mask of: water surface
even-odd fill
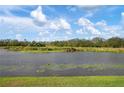
[[[0,50],[0,76],[52,76],[73,76],[92,75],[124,75],[124,54],[110,53],[105,53],[87,52],[83,52],[65,53],[43,53],[39,54],[27,53],[14,52],[1,49]]]

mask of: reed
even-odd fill
[[[24,47],[18,46],[20,47],[6,47],[4,48],[12,51],[15,51],[26,52],[39,53],[54,52],[104,52],[119,53],[124,53],[124,48],[105,48],[107,47],[102,48],[90,47],[29,47],[31,46]]]

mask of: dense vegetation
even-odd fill
[[[45,47],[49,46],[64,47],[108,47],[119,48],[124,47],[124,38],[114,37],[107,39],[108,40],[101,38],[97,37],[95,38],[91,39],[93,40],[78,39],[73,39],[65,41],[60,41],[44,42],[29,41],[25,40],[24,41],[12,40],[8,39],[2,40],[0,40],[0,44],[1,48],[3,46],[24,46],[39,47]]]

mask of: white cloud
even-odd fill
[[[96,26],[101,26],[102,27],[107,26],[106,22],[107,21],[103,20],[98,22],[97,21]]]
[[[122,26],[123,28],[122,24],[114,25],[109,26],[105,20],[104,20],[94,23],[89,20],[90,19],[84,18],[83,17],[78,20],[78,25],[81,26],[84,32],[88,32],[89,33],[90,32],[91,33],[91,37],[96,37],[97,36],[105,38],[107,38],[119,36],[122,34],[120,34],[122,31]],[[82,30],[77,30],[76,34],[77,33],[78,34],[82,34],[83,33]]]
[[[60,27],[64,29],[71,29],[71,27],[69,23],[64,19],[60,18],[59,20],[60,24]]]
[[[87,19],[82,17],[80,19],[79,17],[78,24],[81,26],[88,26],[93,25],[92,21],[91,23],[90,20]]]
[[[71,29],[71,26],[65,19],[61,18],[57,20],[51,20],[50,24],[47,24],[50,26],[47,26],[51,29],[58,30],[67,30]]]
[[[30,13],[31,17],[35,18],[34,19],[34,23],[40,26],[44,25],[47,21],[46,16],[44,13],[43,15],[42,8],[41,6],[37,6],[39,7],[35,10],[34,10]]]
[[[0,32],[2,32],[7,31],[9,35],[10,32],[14,34],[27,33],[27,34],[33,32],[33,31],[37,31],[38,27],[37,29],[37,26],[34,25],[31,18],[25,17],[14,17],[4,16],[0,16],[0,21],[1,19],[0,24],[0,28],[4,30],[1,30]]]
[[[72,33],[72,31],[71,30],[68,30],[67,29],[66,34],[71,35]]]
[[[0,28],[5,30],[3,31],[0,31],[1,33],[5,33],[4,31],[5,31],[9,32],[6,34],[9,35],[12,33],[16,35],[15,39],[21,40],[21,36],[18,34],[26,34],[29,36],[25,37],[27,38],[25,39],[30,38],[30,35],[34,37],[32,38],[31,36],[32,39],[30,40],[35,40],[34,36],[35,37],[36,37],[35,35],[37,32],[38,34],[39,40],[43,40],[45,39],[40,39],[40,37],[44,38],[47,37],[45,38],[52,36],[51,38],[52,38],[57,35],[56,34],[55,28],[56,30],[60,30],[62,31],[57,31],[57,34],[62,32],[63,33],[65,32],[66,34],[64,35],[70,35],[71,33],[70,28],[71,30],[70,25],[64,18],[62,19],[61,18],[60,19],[53,20],[48,21],[48,23],[44,24],[46,25],[40,26],[35,25],[31,18],[26,17],[22,17],[12,16],[14,17],[10,16],[12,17],[8,16],[0,16]],[[59,20],[61,19],[61,20],[65,20],[63,21],[61,21]],[[35,34],[33,34],[34,32]]]
[[[16,34],[16,39],[20,41],[24,40],[23,36],[20,34]]]
[[[124,12],[122,12],[121,15],[122,16],[124,17]]]
[[[21,40],[22,40],[25,35],[30,35],[26,37],[36,40],[35,39],[37,38],[37,40],[58,40],[56,39],[60,40],[64,39],[64,36],[66,36],[69,38],[75,37],[74,38],[78,36],[79,36],[80,39],[80,35],[81,36],[85,38],[85,37],[87,38],[99,36],[104,38],[109,37],[109,38],[113,36],[119,36],[124,34],[123,29],[124,31],[124,13],[123,11],[120,15],[122,16],[122,23],[120,23],[116,25],[108,25],[106,21],[105,20],[99,21],[95,23],[88,19],[89,18],[84,17],[79,18],[77,23],[78,23],[79,27],[75,24],[73,24],[73,22],[75,23],[75,19],[70,23],[69,24],[68,19],[63,18],[47,19],[45,14],[43,13],[42,8],[40,5],[39,7],[30,13],[32,17],[33,18],[28,17],[10,16],[0,16],[0,28],[2,29],[0,32],[4,33],[4,35],[6,30],[8,36],[9,34],[10,36],[10,32],[12,33],[11,35],[15,36],[16,39]],[[71,23],[75,26],[73,27],[76,32],[72,31],[74,30],[71,28]],[[92,16],[92,14],[90,11],[89,14],[88,16],[88,11],[87,13],[87,17],[90,16]],[[86,9],[88,10],[92,10],[93,7],[91,7]],[[75,33],[79,35],[76,36]],[[94,8],[95,10],[95,5]],[[3,30],[5,31],[2,31]]]
[[[1,23],[4,24],[11,24],[12,26],[12,24],[17,26],[20,25],[18,26],[25,25],[33,25],[32,21],[33,20],[27,17],[17,17],[13,16],[13,17],[4,16],[0,16]]]
[[[40,31],[39,34],[39,36],[49,35],[51,33],[48,31]]]
[[[120,28],[121,27],[116,25],[114,26],[108,26],[106,22],[107,21],[101,20],[103,21],[100,21],[95,24],[97,28],[98,27],[103,33],[107,33],[111,35],[112,36],[119,36],[118,32]]]
[[[67,30],[71,29],[71,25],[67,22],[68,21],[63,18],[54,19],[50,20],[47,19],[45,14],[43,13],[42,8],[40,5],[36,10],[34,10],[30,13],[32,18],[33,18],[33,20],[34,24],[35,24],[40,27],[47,29],[51,29],[56,31],[61,30]]]
[[[51,22],[49,26],[49,28],[55,30],[59,30],[60,29],[58,24],[55,22]]]
[[[14,36],[15,34],[15,37],[14,38],[19,40],[23,40],[21,39],[23,34],[28,35],[25,37],[23,37],[27,39],[28,38],[29,40],[33,40],[34,39],[35,41],[34,36],[35,38],[37,33],[38,33],[43,36],[47,34],[49,34],[46,29],[48,28],[45,26],[40,27],[35,25],[32,21],[32,19],[27,17],[9,17],[5,16],[7,17],[0,16],[0,21],[1,19],[0,24],[0,28],[4,30],[0,30],[1,33],[3,33],[7,32],[6,36],[9,35],[7,36],[11,35],[12,32]]]
[[[90,31],[91,31],[92,34],[96,35],[100,35],[101,33],[101,32],[92,26],[90,26],[86,28]]]
[[[85,28],[85,31],[89,31],[91,34],[96,35],[100,35],[102,33],[100,31],[96,29],[95,25],[89,20],[85,18],[81,17],[83,18],[81,18],[78,20],[78,24],[83,27],[84,30]]]
[[[0,31],[1,32],[7,31],[9,36],[10,32],[14,34],[25,34],[32,35],[30,34],[34,35],[32,34],[43,30],[44,32],[46,28],[47,27],[41,27],[37,26],[33,23],[31,18],[25,17],[11,17],[3,16],[5,17],[1,16],[0,15],[0,20],[1,20],[0,24],[0,28],[3,29],[5,29]]]
[[[77,32],[75,33],[80,34],[84,34],[83,30],[81,29],[75,31]]]

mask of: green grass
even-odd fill
[[[10,46],[12,47],[6,47],[4,48],[12,51],[15,51],[25,52],[34,53],[42,53],[57,52],[67,52],[67,49],[71,49],[72,47],[34,47],[26,46],[28,47],[17,46],[19,47],[15,46]],[[90,47],[73,47],[73,49],[76,49],[75,53],[76,52],[104,52],[119,53],[124,53],[124,48],[104,48],[106,47],[102,48]]]
[[[75,77],[0,77],[0,86],[3,87],[124,87],[124,76],[75,76],[77,77],[73,76]]]

